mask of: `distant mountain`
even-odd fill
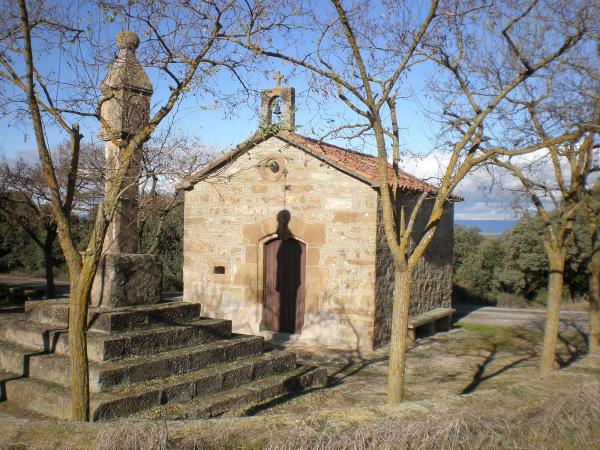
[[[474,228],[478,228],[482,234],[487,235],[498,235],[512,228],[517,224],[517,220],[455,220],[455,224]]]

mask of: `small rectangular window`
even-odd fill
[[[213,271],[214,274],[225,274],[225,267],[223,266],[214,266]]]

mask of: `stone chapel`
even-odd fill
[[[386,343],[389,336],[394,277],[392,257],[387,248],[380,213],[377,173],[377,158],[306,137],[295,132],[295,88],[281,86],[279,76],[275,87],[261,92],[261,127],[252,137],[232,149],[180,184],[185,191],[184,227],[184,302],[201,303],[203,315],[232,320],[234,332],[257,334],[299,346],[369,351]],[[415,272],[410,311],[413,318],[435,310],[434,318],[449,323],[452,284],[453,202],[448,202],[437,233]],[[435,187],[405,172],[399,172],[403,203],[409,207],[423,191],[436,192]],[[414,232],[423,233],[427,212],[426,204]]]

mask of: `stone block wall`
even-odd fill
[[[394,291],[394,261],[386,240],[383,222],[381,204],[378,200],[377,210],[376,251],[376,265],[375,270],[376,274],[375,291],[375,312],[374,335],[374,342],[375,348],[384,344],[389,340],[391,328],[391,323],[392,303]]]
[[[417,264],[413,276],[409,315],[414,316],[439,307],[451,307],[454,218],[453,220],[453,204],[448,202],[445,206],[437,231],[424,255]],[[386,241],[383,224],[381,204],[378,204],[377,215],[377,228],[376,251],[375,319],[374,342],[376,347],[385,344],[389,339],[391,328],[392,304],[394,293],[394,261]],[[426,201],[421,208],[414,226],[413,235],[413,242],[422,236],[433,205],[433,201]],[[415,194],[408,193],[400,197],[400,201],[410,210],[416,199]]]
[[[411,294],[411,303],[410,314],[415,315],[423,313],[439,307],[450,308],[451,304],[453,260],[454,218],[454,203],[447,202],[437,230],[427,249],[415,269]],[[423,235],[433,202],[426,202],[415,226],[415,234]]]
[[[375,254],[377,194],[371,187],[275,137],[255,146],[227,166],[212,173],[209,178],[195,185],[185,196],[184,229],[184,301],[202,303],[202,314],[206,316],[231,319],[235,332],[261,333],[262,305],[262,250],[264,243],[275,236],[278,212],[288,210],[292,216],[288,228],[294,236],[306,244],[305,320],[301,335],[295,340],[301,344],[351,349],[372,347],[374,324]],[[271,173],[265,163],[268,159],[286,167],[281,176]]]

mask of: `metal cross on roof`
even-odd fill
[[[273,77],[276,82],[276,87],[280,87],[281,79],[282,81],[283,75],[278,71],[276,71]]]

